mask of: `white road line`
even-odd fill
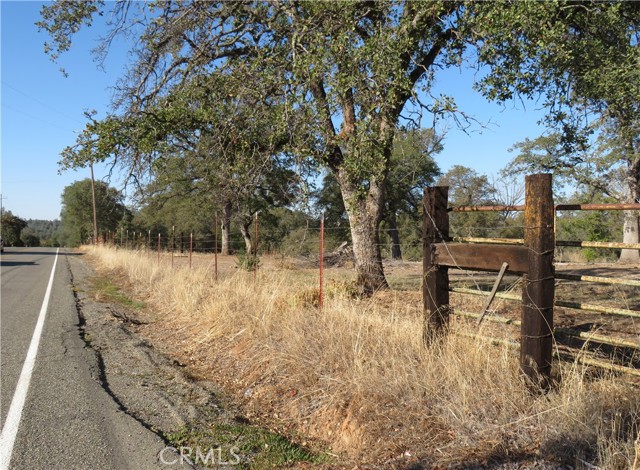
[[[15,440],[18,430],[32,374],[34,368],[40,340],[48,307],[59,252],[58,248],[43,302],[38,319],[27,354],[15,391],[0,437],[0,470],[8,470]]]

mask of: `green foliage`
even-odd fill
[[[394,229],[398,230],[398,243],[405,245],[403,234],[420,231],[422,222],[420,212],[423,188],[433,184],[440,171],[432,156],[442,151],[441,139],[431,129],[409,129],[397,133],[394,139],[389,173],[385,181],[385,204],[383,216],[383,224],[380,236],[382,245],[392,244],[389,233]],[[343,198],[336,177],[331,173],[327,173],[323,180],[323,186],[317,194],[316,206],[324,212],[326,225],[331,228],[331,235],[345,241],[350,241],[349,224]],[[404,224],[403,229],[399,231],[397,219],[403,215],[409,216],[403,218]],[[407,247],[413,247],[413,242]]]
[[[474,5],[475,14],[470,24],[482,43],[479,53],[479,61],[488,65],[487,73],[477,86],[489,98],[500,102],[521,95],[532,98],[545,97],[546,123],[552,134],[518,144],[515,148],[520,151],[511,170],[541,168],[553,171],[561,178],[573,180],[582,188],[588,187],[627,203],[640,202],[640,99],[640,9],[636,2],[592,1],[570,3],[558,1],[548,2],[524,1],[520,2],[485,2]],[[627,241],[638,242],[638,216],[628,214],[624,222]]]
[[[613,152],[608,152],[594,145],[581,151],[567,152],[564,148],[561,134],[554,133],[516,143],[509,151],[517,152],[515,157],[503,171],[505,175],[526,174],[542,172],[552,172],[554,176],[554,187],[557,192],[567,185],[577,186],[578,190],[598,193],[623,202],[626,197],[624,186],[624,168],[621,164],[620,157]]]
[[[600,139],[600,144],[579,152],[568,153],[563,149],[561,136],[557,133],[518,143],[512,148],[519,152],[504,172],[510,174],[540,172],[538,171],[553,172],[555,192],[568,185],[576,186],[577,191],[573,196],[581,200],[605,200],[610,203],[633,202],[640,202],[640,173],[636,176],[630,175],[614,145],[610,139]],[[578,239],[592,241],[621,241],[623,236],[622,226],[626,230],[638,226],[639,214],[632,212],[623,219],[619,214],[615,217],[601,213],[579,214],[570,217],[564,214],[559,224],[562,228],[571,220],[568,236],[583,237]],[[580,252],[589,260],[611,258],[616,253],[609,250],[586,249]],[[603,216],[612,226],[603,232]],[[636,239],[632,238],[625,240],[631,243],[637,242],[637,227]],[[588,224],[592,224],[592,230],[587,229]],[[613,233],[617,234],[619,238],[612,238]]]
[[[53,5],[46,5],[41,8],[41,12],[42,20],[36,23],[39,29],[45,29],[52,35],[53,43],[45,43],[45,53],[50,54],[52,60],[56,60],[60,54],[69,50],[72,44],[71,39],[75,33],[79,30],[82,25],[90,26],[92,23],[92,17],[104,3],[103,1],[97,1],[70,2],[59,2]]]
[[[417,214],[401,213],[397,216],[396,227],[399,233],[399,239],[401,243],[401,251],[402,259],[406,261],[417,261],[422,260],[422,223],[421,221],[422,213],[421,209]],[[380,242],[382,246],[382,253],[385,258],[393,258],[393,246],[394,242],[390,235],[391,225],[385,220],[381,225],[381,231]]]
[[[129,308],[140,309],[145,307],[144,302],[133,300],[120,290],[120,288],[109,277],[103,276],[95,276],[90,281],[92,295],[99,301],[119,304]]]
[[[220,449],[214,453],[214,457],[221,462],[235,462],[239,456],[240,461],[235,468],[256,470],[278,468],[286,468],[302,462],[319,463],[327,462],[326,456],[317,455],[282,436],[271,431],[253,426],[239,423],[223,424],[218,423],[209,426],[204,430],[184,428],[168,434],[166,437],[169,443],[176,448],[185,447],[192,449]],[[196,457],[192,454],[192,461]]]
[[[475,12],[470,22],[476,34],[484,39],[478,53],[480,61],[489,65],[489,71],[479,83],[479,89],[492,100],[504,101],[518,94],[534,97],[541,93],[546,95],[550,122],[562,125],[565,131],[578,130],[571,118],[583,119],[586,115],[579,116],[585,109],[613,117],[626,117],[636,121],[640,115],[640,105],[637,99],[640,83],[638,36],[640,21],[640,9],[632,2],[577,2],[569,4],[557,1],[549,2],[524,1],[507,3],[483,2],[474,5]],[[564,134],[566,144],[576,144],[578,135]]]
[[[61,225],[60,242],[68,246],[77,246],[88,241],[91,237],[93,230],[93,212],[91,182],[90,178],[72,183],[64,188],[62,196]],[[128,212],[122,202],[122,196],[118,191],[101,181],[96,181],[95,184],[97,216],[98,220],[98,230],[102,233],[108,230],[115,231],[118,227],[122,220],[126,218]]]
[[[556,238],[560,240],[587,241],[601,241],[608,242],[619,241],[622,235],[623,215],[620,211],[563,211],[558,213]],[[575,252],[587,262],[600,261],[613,261],[618,257],[620,250],[589,248],[564,248],[563,252]],[[573,203],[611,203],[612,199],[600,196],[595,197],[587,191],[573,193],[569,199]]]
[[[237,259],[236,263],[238,267],[244,270],[248,271],[252,271],[255,269],[259,269],[260,265],[260,257],[252,253],[247,253],[243,251],[239,251],[236,255]]]
[[[491,183],[486,175],[481,174],[470,168],[459,165],[455,165],[438,180],[438,185],[449,186],[449,207],[461,206],[512,205],[520,203],[518,190],[501,188],[499,182]],[[455,237],[490,237],[523,238],[523,216],[521,213],[504,211],[482,211],[472,212],[450,212],[450,236]]]
[[[433,157],[443,150],[442,137],[435,134],[434,130],[425,128],[399,131],[394,138],[391,156],[391,165],[388,177],[385,183],[385,199],[387,203],[386,211],[400,211],[415,216],[421,206],[422,192],[425,187],[433,184],[440,171]]]
[[[409,231],[421,230],[422,222],[420,212],[423,191],[425,187],[433,184],[440,171],[433,157],[442,150],[441,137],[437,136],[433,129],[415,129],[398,132],[394,138],[390,169],[385,184],[385,207],[383,217],[387,231],[383,233],[382,239],[389,237],[391,242],[391,258],[396,259],[402,259],[401,243],[405,239],[400,236],[398,224],[398,218],[400,214],[406,214],[413,221],[414,229]]]
[[[23,242],[20,235],[23,229],[27,226],[27,222],[23,219],[12,214],[12,211],[4,210],[2,214],[2,219],[0,225],[1,235],[6,246],[23,246]]]
[[[40,239],[27,225],[22,231],[20,236],[23,246],[30,247],[36,247],[40,246]]]
[[[48,220],[29,219],[27,222],[27,226],[22,232],[21,236],[26,245],[28,243],[24,239],[25,235],[37,237],[39,245],[34,245],[35,240],[31,238],[29,245],[34,246],[59,246],[57,236],[58,238],[58,231],[60,227],[60,220],[54,220],[52,221]]]
[[[324,213],[325,222],[326,226],[332,228],[332,233],[335,237],[340,238],[344,241],[350,241],[351,237],[349,229],[349,222],[339,184],[334,174],[328,171],[324,176],[320,190],[316,192],[315,206]]]
[[[438,186],[449,186],[449,205],[453,207],[462,206],[492,205],[497,203],[496,198],[496,190],[490,183],[486,175],[479,174],[473,169],[459,165],[455,165],[438,180]],[[450,233],[452,237],[458,236],[465,237],[478,237],[497,236],[493,230],[500,225],[501,214],[497,212],[456,212],[450,214]]]
[[[457,16],[465,11],[460,2],[315,2],[275,3],[200,2],[177,4],[153,3],[153,14],[128,10],[127,3],[113,4],[114,32],[136,30],[142,32],[129,77],[134,80],[120,103],[130,103],[123,135],[111,138],[119,133],[88,129],[79,139],[79,147],[62,157],[71,167],[109,154],[134,172],[140,170],[163,171],[168,148],[179,134],[195,136],[196,155],[234,156],[233,164],[264,155],[296,155],[299,164],[308,162],[310,166],[326,166],[338,176],[342,193],[356,215],[352,221],[375,220],[373,231],[367,225],[355,228],[363,233],[363,243],[374,243],[383,208],[382,187],[388,173],[393,137],[400,115],[418,85],[430,89],[432,66],[457,63],[464,42],[455,35]],[[69,48],[68,33],[74,33],[94,12],[55,4],[44,7],[41,28],[48,30],[61,52]],[[222,173],[225,183],[252,173],[248,170],[264,166],[253,161],[236,171]],[[456,110],[445,98],[446,106],[431,106],[430,111],[442,115]],[[193,119],[213,125],[184,130]],[[197,178],[205,179],[214,172],[198,171]],[[208,95],[214,97],[214,106],[205,105]],[[380,265],[379,260],[368,260],[362,265]],[[184,144],[174,154],[184,156]],[[102,13],[107,4],[98,4],[98,12]],[[363,205],[366,196],[375,203]]]
[[[311,218],[308,214],[285,207],[276,207],[260,213],[259,226],[259,239],[260,251],[264,253],[269,253],[278,252],[288,254],[302,254],[305,250],[304,246],[308,245],[311,238],[317,240],[318,228],[319,225],[317,220]]]

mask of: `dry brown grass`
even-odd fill
[[[422,343],[419,297],[403,292],[385,293],[381,299],[357,300],[336,282],[320,313],[315,307],[314,289],[308,276],[297,276],[294,270],[260,272],[254,284],[253,274],[239,271],[222,276],[215,285],[209,270],[162,267],[145,254],[98,248],[88,252],[102,270],[121,273],[136,288],[135,296],[152,307],[154,323],[148,332],[183,356],[197,370],[239,395],[249,416],[296,436],[301,440],[317,440],[340,456],[340,461],[369,463],[388,468],[395,462],[423,461],[429,465],[452,465],[470,462],[486,465],[490,462],[549,460],[583,467],[585,460],[607,469],[637,468],[639,448],[636,440],[640,423],[640,397],[637,390],[611,376],[594,377],[578,364],[559,365],[560,384],[548,394],[531,394],[522,381],[513,351],[507,347],[497,347],[453,333],[427,350]],[[464,333],[471,327],[456,321],[451,330]]]

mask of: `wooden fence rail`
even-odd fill
[[[634,318],[640,318],[640,311],[631,310],[579,302],[567,301],[556,299],[554,303],[555,306],[587,311],[607,315],[616,315]],[[465,288],[450,288],[450,292],[469,295],[488,296],[489,292],[485,291]],[[515,295],[506,293],[497,293],[494,297],[507,300],[521,301],[521,298]]]
[[[581,241],[574,241],[556,240],[556,246],[575,247],[589,247],[611,249],[640,249],[640,243],[629,243],[607,242]],[[455,242],[492,244],[503,245],[524,245],[524,239],[510,238],[491,238],[469,237],[455,237],[451,239]]]
[[[608,248],[640,249],[640,244],[562,241],[555,241],[555,215],[558,210],[640,210],[640,204],[569,204],[553,205],[551,174],[539,174],[526,176],[525,205],[516,205],[447,207],[448,187],[425,188],[423,204],[423,281],[424,337],[427,342],[431,341],[446,328],[450,315],[449,292],[489,296],[489,292],[458,288],[449,289],[448,268],[497,272],[506,265],[506,271],[524,276],[521,296],[499,292],[495,297],[521,301],[522,309],[520,321],[491,316],[491,321],[520,326],[520,367],[525,376],[534,382],[545,386],[550,383],[554,334],[576,337],[588,341],[617,346],[638,349],[640,345],[632,341],[565,329],[554,329],[554,306],[591,311],[596,313],[640,318],[640,312],[631,310],[555,299],[555,279],[635,286],[640,286],[640,281],[633,279],[622,279],[554,273],[553,259],[556,246],[572,246]],[[476,211],[525,211],[524,239],[458,237],[452,240],[449,236],[449,212],[471,212]],[[480,320],[481,314],[460,311],[455,313]]]

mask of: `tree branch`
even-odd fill
[[[343,157],[342,152],[339,147],[335,142],[336,135],[336,131],[331,118],[331,113],[323,81],[320,77],[309,82],[309,87],[317,105],[318,111],[321,116],[321,120],[324,128],[323,130],[325,139],[330,152],[327,162],[330,167],[334,170],[341,164]]]

